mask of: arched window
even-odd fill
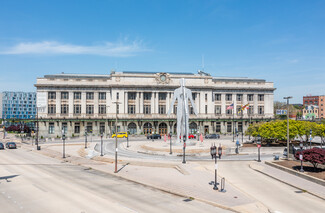
[[[159,126],[159,134],[162,135],[166,134],[167,136],[167,124],[165,123],[160,123]]]
[[[129,134],[136,134],[137,132],[137,128],[136,124],[132,122],[132,123],[129,124],[128,127]]]
[[[146,123],[145,123],[143,127],[144,131],[144,134],[147,135],[149,134],[149,136],[152,132],[152,124],[148,122]]]
[[[189,128],[190,133],[192,134],[196,134],[197,132],[197,124],[195,122],[191,122],[193,123],[190,123]]]

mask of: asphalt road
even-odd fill
[[[23,149],[15,150],[0,150],[0,212],[13,213],[20,212],[41,213],[62,212],[77,213],[100,212],[229,212],[210,205],[193,200],[185,201],[185,198],[166,193],[101,172],[74,165],[33,152],[29,152]]]
[[[268,207],[273,213],[304,213],[309,212],[318,213],[324,212],[325,206],[325,201],[312,195],[305,193],[298,189],[287,185],[249,168],[249,162],[224,162],[219,164],[219,172],[221,176],[227,177],[227,181],[244,192],[248,194]]]

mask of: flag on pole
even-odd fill
[[[249,103],[247,104],[242,106],[241,110],[243,111],[244,110],[249,108]]]
[[[226,110],[229,110],[234,108],[234,104],[232,102],[232,104],[228,106]]]

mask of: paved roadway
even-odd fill
[[[56,159],[50,158],[34,152],[29,152],[24,149],[19,149],[15,150],[0,150],[0,212],[12,213],[21,212],[49,213],[54,212],[84,213],[89,212],[229,212],[194,200],[187,202],[184,201],[185,198],[172,195],[119,178],[112,175],[88,169],[84,167],[72,165]]]
[[[325,201],[307,193],[304,193],[300,190],[278,181],[254,170],[249,167],[250,162],[236,162],[232,161],[230,162],[224,162],[219,164],[219,171],[220,175],[226,177],[227,181],[244,192],[248,194],[268,207],[272,212],[279,213],[300,213],[298,212],[304,213],[309,212],[318,213],[325,211]]]

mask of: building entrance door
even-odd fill
[[[159,124],[159,130],[158,130],[160,135],[164,135],[167,134],[165,135],[169,134],[167,132],[167,124],[166,123],[163,123]]]
[[[144,131],[144,134],[147,135],[151,135],[152,133],[152,124],[150,123],[145,123],[143,127]]]
[[[204,126],[204,132],[205,136],[207,134],[209,134],[209,126]]]

